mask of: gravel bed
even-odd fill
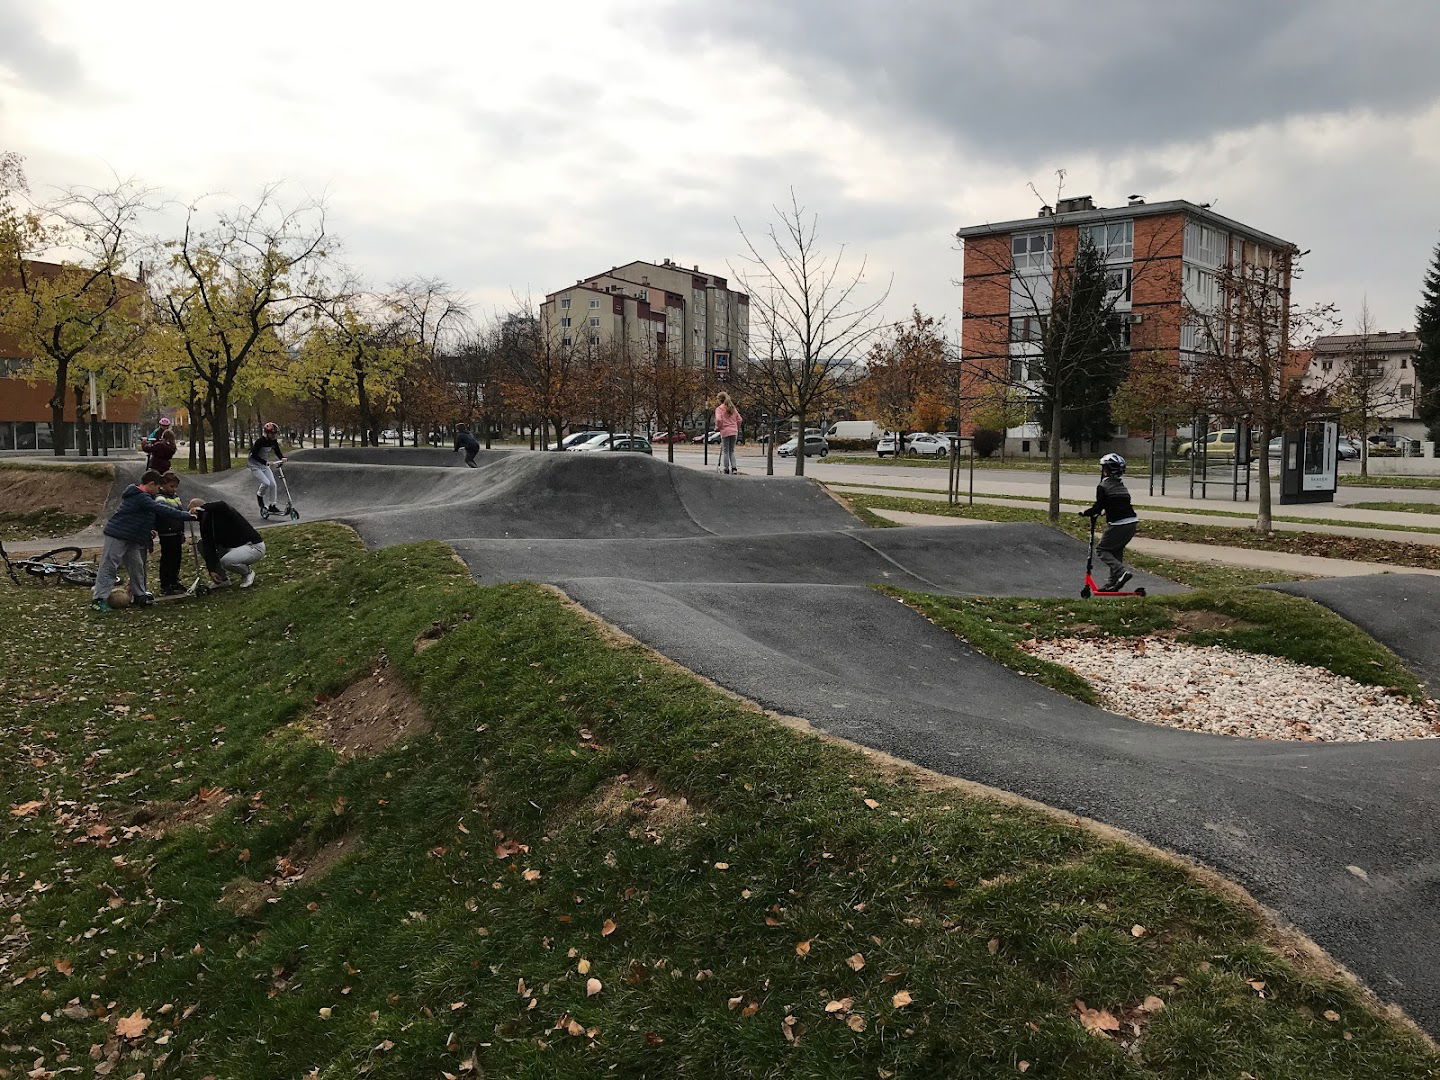
[[[1159,638],[1112,639],[1070,638],[1022,643],[1027,652],[1075,671],[1091,684],[1107,709],[1143,722],[1226,735],[1264,739],[1335,742],[1440,737],[1440,708],[1434,701],[1420,705],[1399,694],[1364,685],[1322,669],[1281,658],[1211,646],[1190,645]]]

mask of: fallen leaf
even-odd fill
[[[238,861],[244,863],[248,863],[251,858],[251,854],[250,849],[246,848],[241,851],[237,857]]]
[[[73,972],[73,963],[67,959],[59,959],[54,962],[54,970],[61,975],[69,977]]]
[[[318,1012],[321,1019],[330,1019],[334,1013],[331,1007],[321,1007]]]
[[[1266,985],[1265,981],[1257,980],[1247,980],[1247,983],[1259,996],[1264,997],[1264,992]]]
[[[868,808],[874,810],[879,808],[880,804],[872,798],[866,798],[864,801],[864,805]]]
[[[742,1017],[750,1017],[759,1011],[760,1006],[759,1003],[753,1002],[744,1007],[741,1012]]]
[[[613,920],[606,918],[602,925],[602,936],[609,936],[616,930],[617,925]]]
[[[1146,928],[1139,924],[1132,925],[1131,932],[1131,936],[1138,939],[1144,937],[1148,932]]]
[[[373,1049],[380,1052],[387,1052],[393,1049],[395,1044],[391,1040],[385,1039]]]
[[[849,1010],[853,1004],[853,998],[847,997],[842,999],[835,999],[828,1002],[825,1007],[825,1013],[830,1014]]]
[[[863,1032],[866,1028],[866,1021],[861,1015],[853,1013],[846,1018],[847,1027],[851,1030],[858,1033]]]
[[[910,993],[905,990],[901,990],[892,995],[892,1006],[897,1009],[905,1007],[912,1003],[913,999]]]
[[[864,955],[858,952],[847,958],[846,963],[852,970],[857,972],[863,969],[866,963]]]
[[[732,1011],[740,1005],[743,1001],[743,995],[732,997],[727,1000],[727,1008]]]
[[[586,975],[591,971],[591,963],[588,959],[581,957],[577,964],[577,970],[579,974]]]
[[[583,1035],[585,1030],[582,1025],[573,1019],[570,1019],[566,1026],[567,1033],[575,1037]]]
[[[1155,995],[1151,995],[1146,997],[1140,1007],[1141,1011],[1148,1013],[1161,1011],[1166,1007],[1164,1000]]]
[[[652,1047],[662,1045],[665,1040],[659,1034],[653,1031],[647,1031],[644,1036],[646,1044]]]
[[[731,866],[725,862],[717,862],[713,864],[716,870],[723,871],[728,870]]]
[[[1027,1072],[1030,1067],[1030,1063],[1026,1060],[1017,1061],[1017,1071],[1023,1073]]]
[[[586,993],[587,997],[592,997],[601,992],[603,985],[598,978],[591,977],[587,980],[586,987]]]
[[[537,880],[542,876],[542,872],[537,869],[526,869],[522,875],[523,879],[528,882]]]
[[[1119,1031],[1120,1023],[1113,1015],[1106,1010],[1089,1008],[1083,1000],[1077,999],[1075,1003],[1081,1024],[1093,1034],[1102,1036],[1110,1032]]]
[[[116,1026],[116,1034],[122,1037],[133,1039],[142,1037],[152,1022],[143,1016],[140,1009],[136,1009],[130,1016],[119,1019]]]
[[[1337,1022],[1341,1020],[1341,1017],[1339,1013],[1333,1010],[1327,1010],[1323,1013],[1323,1017],[1328,1021],[1333,1022]]]
[[[1000,942],[998,938],[992,938],[987,943],[987,950],[990,955],[995,955],[998,953],[1000,946]]]
[[[811,947],[811,940],[805,940],[796,944],[794,951],[797,956],[804,957],[809,954]]]
[[[44,805],[43,801],[32,801],[13,805],[10,809],[11,815],[18,818],[28,816],[35,814],[38,809]]]
[[[454,1002],[450,1004],[450,1010],[453,1012],[461,1010],[467,1007],[467,1003],[463,1001],[458,1002]]]

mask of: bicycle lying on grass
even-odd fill
[[[39,579],[41,583],[54,579],[66,584],[93,586],[96,580],[97,572],[95,565],[83,560],[81,548],[73,546],[60,547],[37,555],[12,558],[0,540],[0,557],[4,562],[8,575],[17,585],[21,583],[20,572]]]

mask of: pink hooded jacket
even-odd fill
[[[717,406],[714,416],[714,423],[715,429],[721,437],[737,436],[743,418],[737,410],[727,413],[723,406]]]

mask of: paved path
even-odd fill
[[[1140,724],[1061,696],[995,664],[868,584],[889,581],[953,593],[1072,596],[1085,548],[1057,531],[1028,523],[867,531],[816,485],[794,479],[705,475],[644,457],[511,453],[484,454],[478,469],[371,463],[395,458],[296,455],[290,478],[305,519],[326,516],[348,521],[374,546],[432,537],[451,541],[482,583],[518,578],[553,581],[593,611],[693,670],[768,707],[805,718],[825,730],[940,771],[1015,792],[1125,829],[1217,868],[1275,908],[1434,1033],[1440,1033],[1440,928],[1435,900],[1440,884],[1440,741],[1332,745],[1251,741]],[[239,474],[189,482],[192,488],[249,507],[250,478]]]

